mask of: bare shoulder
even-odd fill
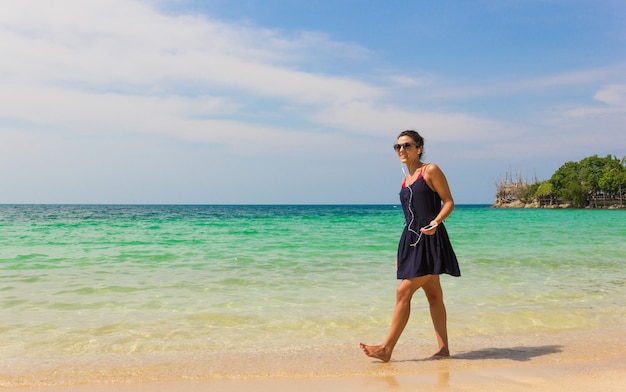
[[[434,191],[440,194],[440,196],[449,193],[449,188],[445,174],[443,172],[437,164],[431,163],[427,165],[423,174],[423,175],[426,182]]]
[[[433,163],[428,163],[424,169],[423,175],[426,176],[438,176],[443,174],[442,170],[440,168],[437,164]]]
[[[425,168],[427,172],[428,171],[435,170],[440,170],[439,166],[435,163],[427,163]]]
[[[437,191],[443,187],[447,187],[447,181],[446,176],[441,169],[436,163],[429,163],[424,169],[423,175],[426,182],[433,190]]]

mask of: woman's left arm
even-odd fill
[[[442,208],[438,215],[433,219],[438,224],[442,222],[451,214],[454,209],[454,202],[446,177],[440,168],[435,164],[429,164],[425,179],[434,191],[437,192],[441,199],[443,204]]]

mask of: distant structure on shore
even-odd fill
[[[507,172],[504,177],[496,181],[496,190],[495,201],[490,207],[495,208],[576,208],[573,202],[558,197],[553,194],[551,184],[547,181],[540,182],[535,178],[532,183],[523,178],[520,172],[513,176],[512,172]],[[585,208],[595,208],[618,209],[626,208],[626,195],[623,195],[620,190],[620,194],[608,195],[605,192],[595,193],[590,192],[587,196],[587,202]],[[532,194],[532,198],[528,197]]]
[[[514,179],[512,172],[507,171],[503,179],[502,176],[496,183],[496,201],[491,207],[506,207],[519,208],[524,207],[526,203],[522,202],[524,192],[530,187],[530,183],[526,180],[522,179],[521,173],[517,173]]]

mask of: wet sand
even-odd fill
[[[329,391],[407,391],[411,390],[482,391],[487,390],[510,391],[540,390],[545,391],[621,391],[626,383],[626,327],[621,326],[590,331],[530,335],[508,339],[504,336],[494,337],[487,345],[484,340],[468,339],[458,342],[451,358],[437,361],[424,360],[431,354],[416,342],[401,342],[389,364],[363,356],[356,341],[353,347],[335,348],[331,350],[312,347],[287,353],[278,350],[274,352],[220,353],[204,353],[184,362],[118,365],[105,363],[76,366],[58,366],[34,365],[29,371],[1,368],[0,385],[6,391],[72,392],[135,391],[204,391],[208,390],[277,392],[286,391],[310,392]]]

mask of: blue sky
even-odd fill
[[[446,172],[456,203],[492,203],[496,183],[508,170],[529,179],[547,179],[562,163],[592,155],[626,156],[626,1],[491,0],[445,1],[268,0],[260,1],[122,0],[18,1],[0,3],[0,203],[184,203],[197,204],[396,203],[403,171],[391,146],[403,129],[418,129],[426,139],[425,160],[436,163]]]

